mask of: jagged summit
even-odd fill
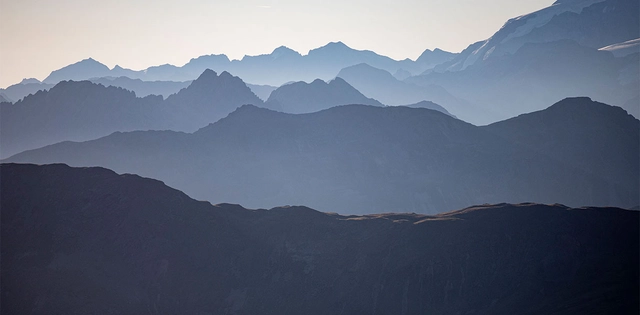
[[[18,84],[25,84],[40,83],[42,82],[35,78],[25,78]]]
[[[456,55],[456,54],[442,50],[438,48],[433,49],[435,50],[426,49],[415,61],[421,63],[426,63],[432,65],[436,65],[453,59]]]
[[[88,58],[54,71],[42,82],[46,83],[50,83],[54,84],[64,80],[75,80],[73,81],[86,80],[95,77],[103,77],[109,75],[109,68],[105,65],[91,58]]]
[[[323,46],[310,50],[309,53],[310,56],[321,52],[340,52],[349,50],[353,50],[353,49],[342,42],[340,41],[336,41],[338,42],[331,42]]]
[[[285,46],[280,46],[273,50],[271,54],[272,57],[277,58],[285,56],[296,56],[298,57],[302,55],[296,51]]]
[[[224,54],[211,54],[207,55],[203,55],[195,58],[190,59],[190,61],[186,64],[198,63],[202,62],[223,61],[229,62],[229,58]]]
[[[319,48],[327,48],[338,49],[351,48],[341,41],[337,41],[335,42],[330,42],[324,46]]]
[[[263,105],[263,101],[255,95],[242,79],[232,75],[228,71],[223,71],[218,75],[214,70],[205,69],[202,74],[187,87],[172,95],[167,98],[166,102],[176,110],[188,108],[191,113],[193,122],[192,127],[185,130],[194,131],[201,127],[218,120],[233,111],[238,107],[245,104]]]
[[[197,79],[193,81],[189,87],[194,87],[200,85],[204,85],[212,82],[218,78],[218,74],[213,70],[209,69],[205,69],[197,78]]]
[[[356,89],[341,78],[336,78],[328,83],[320,79],[315,79],[310,83],[302,82],[296,82],[282,86],[272,92],[269,98],[265,103],[266,107],[271,109],[288,113],[308,113],[317,111],[340,105],[353,104],[362,104],[367,105],[382,106],[382,104],[376,100],[366,97]]]
[[[218,75],[215,70],[207,69],[202,72],[198,78],[191,83],[190,87],[206,86],[223,84],[224,85],[229,84],[238,87],[242,88],[243,86],[248,89],[244,83],[241,79],[231,74],[227,71],[223,71]],[[221,86],[217,88],[222,88]]]

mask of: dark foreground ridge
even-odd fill
[[[1,164],[2,314],[403,314],[575,314],[596,313],[629,314],[638,313],[638,212],[614,208],[568,208],[561,205],[519,204],[484,205],[432,216],[412,214],[389,214],[349,216],[318,212],[305,207],[281,207],[268,210],[250,210],[231,204],[214,205],[194,200],[161,182],[132,175],[120,175],[103,168],[73,168],[60,164],[51,165]]]

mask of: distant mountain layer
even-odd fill
[[[13,102],[16,102],[31,94],[35,94],[37,92],[41,90],[47,90],[54,86],[53,84],[42,83],[34,79],[37,82],[23,80],[21,83],[15,84],[10,86],[5,89],[0,89],[0,93],[6,96],[5,97]]]
[[[106,86],[111,86],[120,87],[133,92],[139,97],[145,97],[151,95],[159,95],[165,98],[178,92],[189,85],[193,81],[143,81],[139,79],[131,79],[125,76],[119,77],[108,77],[90,78],[89,81]],[[20,100],[29,95],[41,90],[47,90],[53,87],[54,84],[41,83],[39,80],[31,79],[8,87],[5,89],[0,89],[0,93],[6,95],[8,99],[15,101]],[[276,87],[265,85],[255,85],[246,83],[246,85],[260,98],[264,101],[268,98],[270,94]]]
[[[609,45],[639,38],[640,34],[640,3],[636,0],[582,0],[578,1],[557,1],[551,6],[532,13],[511,19],[489,39],[471,45],[450,61],[437,66],[435,71],[454,71],[463,70],[472,65],[479,63],[488,62],[492,59],[515,53],[525,44],[553,42],[559,40],[573,40],[584,46],[596,49]]]
[[[267,101],[265,102],[264,107],[278,111],[297,114],[314,112],[340,105],[359,104],[363,105],[382,106],[380,102],[374,99],[368,98],[350,85],[341,78],[337,78],[327,83],[319,79],[317,79],[308,84],[305,82],[297,82],[284,85],[273,91]]]
[[[477,127],[431,109],[400,107],[342,106],[310,114],[291,115],[251,106],[241,107],[228,116],[192,134],[176,133],[171,131],[118,133],[97,140],[80,143],[66,142],[16,155],[4,161],[36,163],[65,163],[75,166],[104,166],[119,172],[129,172],[160,179],[198,199],[242,204],[251,207],[271,207],[285,204],[310,206],[316,209],[356,214],[401,211],[432,213],[488,202],[522,202],[561,203],[573,206],[583,205],[631,207],[640,204],[639,190],[640,122],[621,109],[592,101],[587,98],[566,99],[543,111],[486,127]]]
[[[265,105],[241,79],[223,71],[220,75],[209,69],[203,72],[198,79],[190,82],[145,81],[129,79],[125,77],[92,79],[96,84],[86,81],[64,81],[46,91],[39,91],[13,104],[3,104],[0,109],[2,114],[0,142],[2,146],[0,157],[4,158],[25,150],[33,149],[63,141],[84,141],[101,137],[117,131],[150,130],[167,130],[192,132],[224,117],[242,105],[249,104],[267,107],[286,113],[307,113],[330,108],[337,105],[356,104],[383,106],[380,102],[366,97],[339,77],[327,83],[318,79],[310,84],[300,82],[286,85],[277,89],[269,86],[253,86],[255,90],[260,90],[263,96],[270,95]],[[114,86],[129,87],[148,95],[141,99],[134,93]],[[154,94],[164,92],[173,91],[166,99]],[[45,83],[27,83],[28,85],[45,86]]]
[[[433,102],[427,101],[422,101],[417,103],[404,105],[405,106],[415,108],[424,108],[438,111],[448,115],[454,118],[458,118],[450,113],[443,107]]]
[[[455,54],[437,49],[433,51],[427,50],[415,61],[408,59],[399,61],[365,50],[355,50],[340,42],[334,42],[321,47],[311,50],[308,55],[302,55],[284,46],[277,48],[270,54],[255,56],[246,56],[240,60],[231,61],[224,55],[211,55],[195,58],[183,66],[165,65],[151,67],[144,70],[134,71],[117,66],[111,69],[91,58],[86,59],[54,71],[43,81],[51,85],[64,80],[84,80],[101,77],[119,77],[124,76],[134,79],[140,79],[146,81],[187,81],[195,79],[206,69],[212,69],[219,72],[227,71],[246,80],[256,84],[278,86],[291,81],[305,81],[310,82],[318,78],[325,80],[331,80],[339,70],[345,67],[361,63],[366,63],[393,73],[399,70],[407,71],[413,74],[418,74],[438,64],[452,59]]]
[[[175,82],[173,81],[143,81],[139,79],[132,79],[123,76],[121,77],[110,77],[92,78],[88,81],[106,86],[114,86],[123,88],[135,92],[137,97],[144,97],[150,95],[159,95],[165,98],[180,91],[180,90],[189,86],[192,81]]]
[[[463,120],[471,122],[482,121],[486,121],[495,118],[496,114],[486,109],[454,96],[441,86],[434,84],[424,84],[421,86],[405,81],[401,81],[395,78],[387,71],[373,67],[367,64],[360,64],[342,69],[338,74],[337,77],[341,78],[360,91],[365,95],[373,98],[387,105],[402,105],[418,103],[424,101],[429,101],[441,105],[454,115]]]
[[[192,132],[227,115],[241,105],[248,104],[262,105],[262,101],[238,78],[224,72],[219,75],[209,69],[187,87],[163,101],[162,96],[148,96],[140,99],[132,92],[112,86],[107,87],[86,81],[77,82],[63,81],[47,91],[40,91],[13,104],[3,103],[0,109],[0,142],[2,146],[0,156],[6,157],[25,150],[33,149],[65,140],[82,141],[98,138],[119,131],[148,130],[163,130],[167,129]],[[132,80],[122,79],[128,83]]]
[[[0,165],[1,186],[2,290],[4,314],[44,313],[177,314],[511,314],[575,314],[598,313],[633,314],[638,312],[639,212],[614,208],[568,208],[562,205],[508,204],[478,206],[435,216],[408,214],[384,214],[364,216],[344,216],[318,212],[305,207],[281,207],[268,210],[249,210],[230,204],[213,205],[196,201],[158,181],[133,175],[119,175],[103,168],[73,168],[63,165]]]
[[[487,124],[525,113],[542,109],[543,105],[568,96],[587,96],[599,101],[622,107],[636,117],[640,117],[640,103],[631,101],[640,96],[640,52],[617,58],[610,52],[584,46],[568,39],[554,42],[525,44],[513,54],[495,57],[469,67],[462,71],[432,72],[406,79],[404,83],[409,83],[427,88],[436,85],[442,87],[452,94],[462,99],[473,100],[473,104],[477,109],[484,110],[485,114],[472,114],[468,111],[457,112],[455,108],[444,102],[433,100],[444,106],[461,119],[477,124]],[[369,96],[365,89],[345,78],[349,82]]]

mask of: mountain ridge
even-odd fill
[[[199,80],[194,80],[191,84],[164,100],[162,96],[150,95],[139,99],[134,92],[118,87],[96,84],[89,81],[62,81],[46,91],[39,91],[13,104],[3,102],[1,107],[0,140],[2,147],[0,154],[3,158],[19,152],[66,140],[83,141],[105,136],[117,131],[150,130],[160,130],[167,129],[192,132],[225,116],[239,106],[249,103],[263,105],[261,101],[242,80],[225,72],[218,75],[210,70],[204,72]]]
[[[581,137],[590,128],[577,124],[548,134],[556,139],[554,149],[560,153],[550,155],[544,151],[544,142],[531,141],[526,145],[504,135],[500,128],[478,127],[429,109],[402,107],[378,107],[359,105],[344,105],[309,114],[285,114],[254,106],[242,106],[224,118],[193,133],[180,135],[168,132],[161,135],[147,132],[123,133],[81,143],[63,143],[16,155],[3,161],[39,163],[63,162],[75,166],[100,165],[121,172],[129,172],[160,179],[198,199],[243,204],[249,207],[269,207],[285,204],[303,204],[320,210],[359,214],[397,208],[420,213],[449,210],[485,202],[557,202],[569,205],[613,205],[631,207],[638,204],[638,181],[633,176],[639,150],[638,119],[624,116],[630,122],[592,139]],[[587,168],[597,159],[631,161],[632,165],[610,163],[598,173]],[[599,114],[592,118],[614,125],[618,124],[620,115]],[[568,158],[589,150],[606,152],[607,148],[612,150],[604,154],[582,156],[579,164]],[[588,149],[577,147],[568,142],[573,138],[590,145]],[[594,104],[606,113],[620,110],[607,105]],[[624,130],[629,136],[616,139],[617,130]]]
[[[328,82],[318,79],[310,83],[302,82],[296,82],[284,85],[274,90],[270,95],[264,105],[267,108],[283,112],[297,114],[314,112],[341,105],[356,104],[379,106],[383,106],[379,101],[367,97],[341,78],[338,77]]]
[[[346,216],[319,212],[301,205],[252,210],[230,204],[212,204],[194,200],[156,180],[129,174],[119,175],[105,168],[73,168],[63,165],[0,164],[2,217],[3,262],[1,290],[4,297],[3,310],[12,313],[38,313],[105,312],[127,314],[150,312],[169,313],[251,314],[256,313],[369,313],[442,314],[475,312],[480,314],[617,312],[632,313],[638,309],[638,212],[612,208],[570,208],[555,205],[523,204],[484,205],[432,216],[405,213]],[[610,298],[593,298],[609,294]]]
[[[116,66],[111,69],[91,58],[86,59],[54,71],[42,81],[51,85],[63,80],[84,80],[101,77],[115,77],[124,76],[145,81],[188,81],[193,80],[205,70],[209,68],[219,72],[227,71],[246,80],[255,84],[279,86],[290,81],[311,81],[317,78],[329,81],[341,68],[363,62],[367,62],[391,72],[395,72],[400,69],[418,74],[438,64],[442,61],[456,54],[440,51],[432,57],[428,58],[423,54],[423,59],[414,61],[409,59],[395,60],[368,50],[359,50],[353,49],[341,42],[331,42],[323,46],[310,50],[308,54],[304,55],[284,46],[274,49],[271,53],[253,56],[245,56],[239,60],[231,60],[224,54],[203,55],[192,59],[182,66],[177,66],[168,64],[149,67],[143,70],[137,71]],[[336,58],[336,51],[346,55]],[[292,61],[290,65],[281,63],[288,59]]]

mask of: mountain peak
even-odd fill
[[[210,54],[208,55],[203,55],[195,58],[191,58],[189,63],[194,62],[210,60],[220,60],[229,61],[228,57],[224,54]]]
[[[344,78],[345,75],[358,73],[358,75],[369,76],[379,76],[394,77],[389,72],[372,66],[368,64],[364,63],[358,64],[341,69],[339,73],[338,72],[338,77]]]
[[[324,80],[318,79],[313,80],[310,84],[311,85],[326,85],[326,82]]]
[[[336,78],[328,83],[320,79],[316,79],[310,83],[302,81],[282,86],[272,92],[265,104],[269,108],[278,111],[296,114],[315,112],[339,105],[354,104],[360,104],[376,106],[382,106],[382,104],[376,100],[368,98],[341,78]]]
[[[350,49],[350,47],[349,47],[341,41],[336,41],[338,42],[331,42],[324,46],[325,47],[320,47],[323,48],[342,49]]]
[[[366,63],[360,63],[358,64],[344,68],[343,70],[346,69],[363,69],[371,70],[369,69],[381,70],[379,69],[374,67]]]
[[[349,84],[343,79],[339,77],[337,77],[335,78],[329,82],[330,85],[347,86],[353,87]]]
[[[438,64],[450,60],[454,58],[455,54],[437,48],[433,50],[427,49],[417,58],[416,62],[425,62],[433,64]]]
[[[555,103],[542,112],[549,111],[566,112],[566,115],[573,116],[584,116],[588,112],[594,112],[607,113],[606,118],[612,118],[613,113],[617,112],[623,116],[630,115],[625,110],[617,106],[614,106],[598,102],[593,100],[589,97],[568,97]],[[598,117],[598,114],[592,114],[593,117]]]
[[[280,46],[273,50],[274,51],[270,54],[273,55],[281,56],[284,55],[300,55],[299,53],[294,50],[287,47],[283,45],[284,46]]]
[[[105,65],[91,58],[87,58],[75,63],[51,72],[51,74],[42,82],[47,83],[54,84],[64,80],[75,80],[73,81],[86,80],[95,77],[103,77],[109,75],[109,68]]]
[[[205,81],[210,79],[214,79],[218,77],[217,73],[214,71],[210,69],[205,69],[204,72],[193,82],[198,81]]]
[[[76,64],[95,64],[104,65],[91,57],[88,58],[84,59],[77,63]]]
[[[19,83],[22,84],[26,84],[37,83],[41,83],[41,81],[40,81],[35,78],[25,78]]]
[[[568,97],[562,100],[557,102],[553,105],[552,106],[556,105],[569,103],[586,102],[593,102],[593,100],[589,97],[584,96],[580,96],[578,97]]]
[[[320,52],[326,52],[328,51],[333,52],[337,51],[339,52],[349,50],[353,50],[341,41],[336,41],[338,42],[330,42],[327,44],[323,46],[313,49],[309,51],[309,55]]]

